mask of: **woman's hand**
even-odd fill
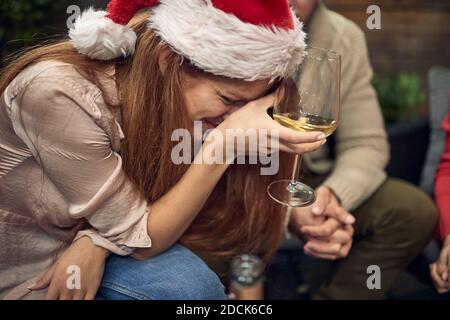
[[[280,150],[291,153],[301,154],[313,151],[319,148],[325,141],[325,135],[321,132],[302,132],[291,129],[284,126],[275,121],[268,115],[267,110],[273,106],[277,99],[278,93],[276,92],[259,99],[251,102],[228,115],[223,117],[226,119],[217,127],[222,133],[222,135],[228,139],[226,133],[228,129],[234,135],[245,134],[247,132],[255,132],[258,138],[257,147],[249,144],[250,139],[245,139],[245,151],[238,148],[237,153],[253,154],[252,150],[265,153],[269,154],[278,150]],[[267,142],[264,146],[267,150],[261,150],[261,143],[260,139],[263,135]],[[274,141],[279,140],[279,146],[275,147]],[[236,145],[235,141],[227,141],[227,143],[233,143]],[[272,135],[275,130],[278,134]]]
[[[45,299],[50,300],[93,300],[95,297],[103,276],[105,260],[108,255],[108,251],[93,244],[90,238],[86,237],[82,237],[71,245],[58,260],[36,284],[28,288],[31,290],[39,290],[49,287]]]
[[[445,293],[449,292],[450,288],[450,279],[449,275],[450,269],[450,234],[446,239],[444,243],[438,260],[434,263],[430,265],[430,272],[433,283],[439,293]]]

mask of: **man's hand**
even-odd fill
[[[307,242],[304,247],[304,252],[308,255],[318,258],[330,260],[334,260],[343,258],[347,257],[351,249],[353,241],[353,237],[354,231],[352,225],[344,225],[338,229],[329,237],[312,239]]]
[[[438,260],[434,263],[430,265],[430,272],[433,283],[440,294],[449,292],[450,288],[450,279],[449,275],[450,269],[450,234],[446,239],[444,243]]]
[[[82,237],[71,245],[58,260],[36,284],[28,289],[33,290],[40,290],[49,287],[45,299],[48,300],[94,300],[103,275],[105,260],[108,255],[108,251],[93,244],[90,238],[86,237]],[[67,283],[70,273],[67,273],[71,266],[77,266],[80,271],[80,288],[69,288]]]
[[[293,209],[291,220],[291,225],[305,243],[304,250],[306,254],[319,258],[333,260],[346,257],[351,249],[354,231],[352,225],[356,219],[342,207],[340,205],[337,199],[328,187],[323,186],[316,189],[317,201],[310,207]]]

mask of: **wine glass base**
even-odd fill
[[[316,199],[315,191],[310,187],[300,182],[285,179],[272,182],[267,188],[267,191],[270,197],[275,201],[283,205],[291,207],[303,207],[308,206],[314,203]]]

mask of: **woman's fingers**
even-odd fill
[[[434,264],[430,265],[430,274],[433,282],[437,290],[441,293],[444,293],[440,291],[448,290],[448,283],[441,278],[437,271],[437,267],[436,263],[432,263]]]
[[[326,143],[326,140],[320,140],[315,142],[309,143],[304,143],[294,144],[280,141],[279,145],[279,149],[282,151],[290,153],[298,154],[302,154],[314,151],[321,147],[322,145]]]
[[[45,288],[49,286],[51,282],[54,273],[55,267],[55,265],[54,265],[34,284],[27,288],[30,290],[40,290]]]
[[[443,249],[440,254],[439,258],[436,262],[436,270],[437,272],[440,276],[443,281],[449,282],[449,259],[447,250]]]
[[[56,287],[56,286],[51,284],[45,296],[45,300],[58,300],[59,297],[59,293]]]
[[[65,291],[61,292],[58,300],[73,300],[73,294],[72,292],[68,290],[63,290]]]
[[[443,279],[448,282],[448,287],[450,290],[450,249],[448,246],[446,251],[447,259],[447,275],[446,279]]]
[[[97,290],[92,290],[88,291],[85,295],[84,300],[94,300],[96,295]]]
[[[86,293],[86,291],[81,289],[81,290],[80,289],[76,290],[71,290],[74,291],[73,294],[72,300],[84,300]]]
[[[326,140],[326,136],[321,132],[317,131],[309,132],[298,131],[284,126],[273,120],[272,121],[272,129],[278,130],[278,136],[281,142],[292,144],[298,144],[311,143],[319,141],[321,142]]]
[[[45,300],[71,300],[74,294],[73,290],[68,289],[66,283],[65,278],[60,276],[54,275],[54,271],[49,281],[48,290],[45,296]]]
[[[59,290],[52,290],[48,292],[48,297],[45,298],[48,300],[93,300],[93,298],[89,299],[86,299],[86,296],[91,297],[95,297],[95,291],[93,290],[92,289],[90,293],[85,292],[87,291],[83,289],[73,289],[63,288]]]
[[[58,289],[56,285],[55,288],[49,288],[49,290],[47,293],[46,300],[84,300],[86,295],[86,291],[82,289],[76,289],[60,288]]]

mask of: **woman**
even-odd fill
[[[273,176],[260,176],[258,165],[230,165],[230,157],[220,164],[203,162],[191,165],[176,165],[171,157],[175,142],[170,138],[175,129],[186,128],[192,132],[193,120],[202,120],[204,129],[211,129],[216,134],[238,129],[275,129],[279,131],[279,149],[291,153],[301,153],[315,150],[326,141],[320,132],[300,133],[281,126],[268,117],[267,110],[274,102],[279,81],[289,76],[301,62],[305,47],[301,24],[294,19],[286,1],[254,0],[243,6],[232,1],[175,0],[143,1],[112,0],[107,12],[88,10],[77,20],[69,41],[33,49],[9,65],[1,77],[0,154],[0,293],[4,298],[93,299],[220,299],[225,297],[223,287],[218,278],[192,251],[227,259],[244,252],[256,254],[267,260],[276,248],[283,231],[284,209],[268,199],[264,190]],[[206,139],[195,157],[209,157],[206,148],[213,142]],[[282,163],[278,177],[288,177],[289,163]],[[152,12],[137,17],[127,24],[136,12],[147,6]],[[232,158],[248,153],[246,148],[232,153]],[[234,144],[234,140],[227,140],[224,145]]]
[[[437,170],[435,180],[435,197],[440,216],[439,229],[439,237],[443,244],[440,255],[438,260],[430,266],[430,272],[434,284],[439,293],[444,293],[449,292],[450,288],[450,213],[450,114],[447,115],[442,123],[442,128],[446,133],[446,145]],[[450,100],[450,91],[449,93],[449,102]]]

